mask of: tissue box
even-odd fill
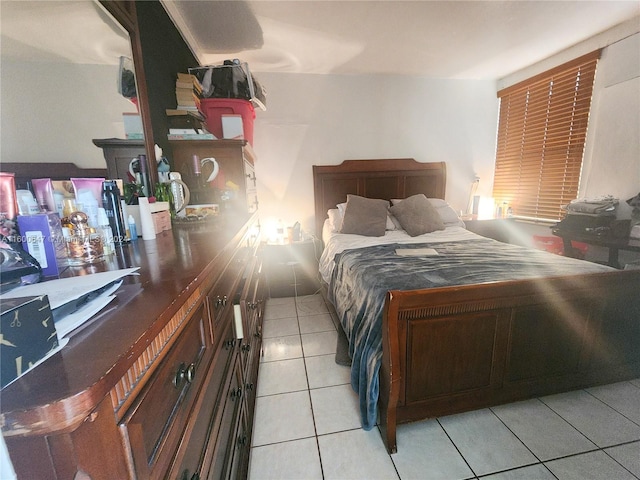
[[[58,346],[58,340],[48,298],[44,295],[36,297],[26,297],[7,299],[3,299],[0,305],[0,332],[3,340],[0,344],[0,382],[2,388],[19,376],[44,357],[49,352]]]
[[[127,139],[144,139],[141,117],[139,114],[133,113],[123,113],[123,121],[124,125],[125,135]]]
[[[37,260],[42,268],[42,274],[46,277],[56,277],[67,266],[66,261],[66,247],[63,235],[60,219],[57,213],[45,213],[25,216],[18,216],[18,225],[21,241],[23,248]]]

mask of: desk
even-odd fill
[[[618,255],[620,250],[624,250],[640,252],[640,239],[635,239],[627,238],[619,239],[602,236],[602,237],[575,232],[563,231],[557,228],[552,229],[553,234],[563,239],[565,254],[572,257],[573,249],[571,245],[571,241],[577,241],[589,244],[608,248],[609,253],[608,264],[613,267],[620,268],[618,260]]]

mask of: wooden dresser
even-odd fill
[[[259,229],[257,214],[220,217],[212,224],[175,225],[152,241],[139,240],[123,247],[99,266],[66,273],[80,275],[108,269],[140,266],[139,275],[127,277],[115,300],[71,338],[66,348],[1,391],[1,427],[19,479],[197,479],[244,478],[247,472],[259,358],[264,300],[262,266],[258,257]]]

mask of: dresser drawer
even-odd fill
[[[138,478],[159,478],[163,477],[179,443],[189,415],[190,409],[206,371],[207,323],[204,306],[201,306],[187,324],[148,384],[138,397],[120,424],[125,438],[129,443]]]
[[[206,296],[209,304],[214,335],[217,337],[217,330],[219,330],[221,321],[232,309],[232,303],[245,268],[252,252],[250,248],[244,247],[236,252],[220,277],[213,287]]]
[[[228,375],[231,362],[236,358],[239,345],[234,336],[231,322],[225,322],[226,326],[221,335],[223,339],[216,351],[206,376],[205,383],[198,398],[194,404],[185,436],[181,444],[167,478],[172,479],[183,479],[190,480],[196,474],[206,478],[201,471],[206,470],[208,464],[206,451],[211,448],[208,444],[209,438],[215,438],[220,427],[219,422],[226,399],[226,393],[224,389],[228,382]]]

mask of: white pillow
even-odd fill
[[[331,232],[339,232],[342,224],[342,216],[338,209],[330,209],[327,213],[328,215],[329,225]]]
[[[397,221],[395,222],[393,221],[393,217],[389,212],[388,214],[386,224],[386,230],[394,230],[401,229],[401,227],[398,227]],[[341,225],[342,218],[344,217],[344,213],[346,206],[346,202],[337,205],[337,208],[339,212],[340,216],[340,223],[339,225]],[[338,225],[338,231],[340,229]]]

